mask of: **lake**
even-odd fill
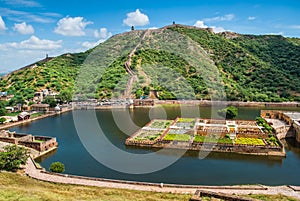
[[[59,161],[65,164],[66,169],[65,174],[70,174],[111,179],[164,183],[169,183],[199,185],[220,185],[251,184],[280,185],[286,184],[295,185],[300,185],[300,146],[291,139],[285,141],[286,150],[287,154],[286,158],[282,158],[262,156],[252,156],[227,153],[211,153],[204,159],[199,159],[199,152],[188,151],[182,154],[177,150],[171,150],[156,152],[157,150],[135,148],[133,147],[126,147],[124,143],[126,138],[154,118],[171,119],[175,119],[177,116],[210,118],[213,113],[210,107],[186,106],[166,106],[164,107],[131,109],[121,109],[89,111],[85,110],[75,111],[56,116],[51,117],[10,129],[17,132],[56,137],[60,147],[53,153],[38,160],[47,170],[52,162]],[[260,114],[260,108],[239,108],[239,114],[238,119],[253,120]],[[132,174],[131,171],[143,172],[144,167],[150,168],[158,163],[162,163],[174,160],[173,164],[165,168],[155,172],[142,174]],[[139,157],[126,158],[124,154],[116,154],[115,149],[130,154],[138,155]],[[153,161],[142,162],[143,156],[149,154],[153,156]],[[96,118],[97,123],[101,129],[101,134],[94,127],[95,122],[92,118],[93,114]],[[284,110],[300,110],[297,108],[284,108]],[[84,132],[78,133],[78,124]],[[106,140],[102,140],[101,135],[105,135]],[[116,171],[119,169],[126,170],[122,172]],[[115,167],[113,169],[109,168],[111,166]],[[74,119],[76,123],[77,127],[75,126]]]

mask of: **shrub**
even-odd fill
[[[6,120],[6,118],[2,117],[0,119],[0,124],[3,124]]]
[[[60,173],[64,172],[65,171],[65,167],[64,164],[63,164],[60,162],[53,162],[50,166],[50,168],[49,168],[51,172]]]
[[[236,117],[238,114],[238,108],[234,107],[235,106],[231,106],[220,110],[218,110],[218,113],[219,115],[228,119],[232,119]]]
[[[15,145],[10,145],[5,147],[4,148],[4,152],[0,152],[0,170],[11,171],[15,171],[19,169],[21,164],[26,164],[26,162],[29,156],[29,153],[27,149],[23,147],[19,147]]]

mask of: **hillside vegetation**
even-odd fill
[[[191,56],[197,57],[193,62],[180,53],[176,54],[177,49],[170,51],[154,46],[150,48],[138,48],[132,57],[132,70],[136,73],[138,80],[134,85],[132,92],[132,97],[148,96],[151,90],[157,90],[160,99],[222,99],[244,101],[263,101],[267,102],[294,101],[300,101],[300,83],[299,79],[300,71],[300,39],[269,35],[261,36],[227,33],[215,34],[205,29],[192,28],[183,26],[170,26],[170,27],[150,32],[148,40],[143,41],[143,45],[152,42],[159,33],[161,38],[170,31],[186,36],[200,47],[203,51]],[[104,43],[93,49],[83,53],[62,55],[46,62],[40,62],[30,67],[13,72],[2,79],[0,83],[0,91],[5,91],[16,96],[10,102],[16,103],[31,99],[35,91],[48,88],[58,92],[74,92],[84,98],[93,98],[106,99],[122,97],[125,90],[129,75],[124,66],[128,56],[141,39],[144,31],[135,31],[114,36]],[[114,57],[114,51],[122,50],[121,55]],[[96,57],[92,62],[85,62],[90,57]],[[181,46],[181,50],[188,52],[188,48]],[[107,61],[102,63],[103,55]],[[101,68],[100,61],[101,65],[106,64],[105,68]],[[161,43],[161,47],[169,45]],[[167,48],[172,49],[171,45]],[[214,69],[218,70],[217,74]]]

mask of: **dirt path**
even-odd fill
[[[125,67],[127,72],[129,73],[130,77],[127,83],[126,89],[122,98],[131,98],[132,91],[133,85],[137,80],[138,82],[138,78],[134,71],[131,69],[131,65],[132,57],[136,51],[137,49],[141,44],[141,43],[149,33],[150,31],[151,30],[146,30],[142,37],[140,41],[130,53],[128,56],[128,60],[125,63]]]
[[[112,180],[101,179],[82,177],[73,176],[69,175],[65,175],[51,174],[44,171],[36,168],[31,158],[27,162],[25,169],[26,174],[31,177],[40,180],[50,182],[81,185],[102,187],[111,188],[125,189],[145,191],[162,192],[180,193],[189,194],[194,194],[197,190],[201,190],[231,194],[241,195],[246,194],[281,194],[299,199],[300,199],[300,191],[295,191],[291,188],[287,186],[282,186],[272,187],[259,185],[247,186],[188,186],[180,185],[160,184],[156,184],[136,182],[132,182]],[[300,187],[293,187],[297,190],[300,190]]]

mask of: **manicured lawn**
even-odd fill
[[[190,141],[191,137],[190,135],[186,134],[167,134],[164,138],[163,140],[172,141]]]
[[[225,144],[231,144],[233,143],[231,139],[227,138],[221,138],[217,139],[217,138],[208,137],[197,135],[196,135],[193,142],[196,142],[201,143],[205,141],[206,142]]]
[[[177,122],[184,123],[191,123],[195,121],[195,119],[193,118],[179,118]]]
[[[262,139],[254,138],[238,138],[235,140],[235,144],[240,145],[248,145],[261,146],[265,146],[265,144]]]

